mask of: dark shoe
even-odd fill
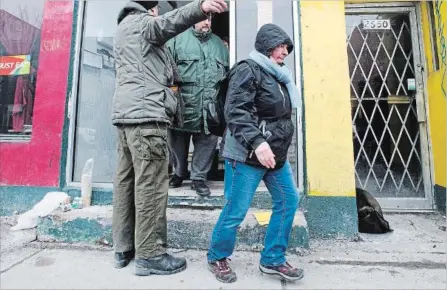
[[[259,268],[262,273],[272,275],[276,275],[281,277],[289,281],[294,281],[302,279],[304,275],[304,273],[303,269],[300,269],[292,267],[287,261],[283,264],[278,266],[272,266],[260,265]]]
[[[208,262],[208,268],[215,276],[217,280],[223,283],[232,283],[236,281],[237,280],[237,276],[236,275],[231,268],[228,263],[228,259],[224,259],[214,262]]]
[[[159,275],[169,275],[173,274],[178,273],[186,269],[187,266],[186,259],[182,258],[177,258],[166,253],[164,254],[153,258],[145,259],[136,259],[135,264],[135,275],[140,276],[147,276],[152,274]]]
[[[126,267],[134,257],[135,255],[135,251],[133,250],[125,252],[120,253],[116,251],[114,256],[115,262],[115,268],[120,269]]]
[[[211,192],[209,188],[205,183],[203,180],[193,180],[191,187],[191,189],[195,190],[198,195],[204,197],[208,196],[212,193]]]
[[[176,188],[181,187],[183,182],[183,178],[180,177],[175,174],[171,177],[169,184],[170,187],[172,188]]]

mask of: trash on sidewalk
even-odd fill
[[[264,226],[264,225],[268,225],[269,223],[272,212],[270,211],[262,211],[264,212],[259,212],[253,213],[259,225]]]
[[[82,197],[75,197],[73,200],[73,201],[72,205],[71,205],[73,209],[82,209],[83,207],[83,201]]]
[[[383,216],[383,212],[380,205],[376,199],[367,191],[360,188],[356,188],[356,199],[358,215],[358,228],[359,232],[364,233],[379,234],[386,233],[394,231],[390,226]]]
[[[39,202],[30,210],[21,215],[18,219],[18,223],[10,230],[15,231],[25,229],[29,229],[37,227],[38,222],[38,218],[46,216],[50,214],[55,210],[59,208],[61,204],[66,202],[69,197],[66,193],[62,192],[48,192],[40,202]]]
[[[93,158],[89,158],[85,163],[84,167],[82,171],[81,184],[81,189],[82,205],[86,207],[90,206],[91,204],[92,188],[92,176],[93,172],[94,160]]]
[[[66,200],[62,203],[60,204],[59,208],[62,212],[66,212],[72,210],[71,202],[71,198],[69,195]]]

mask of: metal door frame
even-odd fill
[[[434,204],[433,197],[434,193],[433,186],[433,174],[432,161],[428,131],[427,108],[428,108],[427,99],[426,73],[424,69],[425,64],[423,56],[424,54],[421,24],[421,13],[419,3],[402,2],[398,3],[382,3],[350,4],[345,6],[345,15],[354,14],[394,13],[408,13],[409,16],[413,50],[413,56],[416,84],[417,82],[416,99],[417,118],[419,123],[422,174],[425,197],[421,198],[410,197],[408,198],[397,198],[393,197],[387,198],[376,198],[383,209],[389,211],[422,211],[426,210],[430,211],[434,209]]]
[[[295,157],[296,161],[296,174],[297,186],[300,193],[304,194],[305,189],[304,184],[304,172],[305,168],[304,162],[305,154],[304,150],[303,115],[304,105],[304,100],[301,99],[301,105],[296,111],[296,155]],[[293,21],[293,28],[295,67],[295,82],[299,92],[303,92],[302,60],[302,49],[300,28],[300,20],[299,1],[292,1]],[[303,94],[301,94],[302,99]]]

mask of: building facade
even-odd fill
[[[302,204],[311,233],[315,236],[342,235],[351,236],[357,234],[356,188],[363,188],[373,194],[385,209],[421,211],[445,210],[446,170],[446,50],[447,2],[439,0],[430,2],[300,1],[281,0],[269,1],[229,1],[229,11],[213,19],[213,30],[218,36],[229,39],[230,65],[246,57],[252,49],[258,28],[269,21],[279,25],[294,39],[295,50],[287,59],[303,97],[303,108],[295,113],[296,137],[288,156],[294,168],[298,187],[303,194]],[[93,204],[103,205],[112,203],[112,181],[115,164],[115,132],[110,120],[115,75],[112,45],[118,11],[126,1],[100,1],[0,0],[0,27],[3,32],[0,37],[0,199],[1,215],[28,209],[50,191],[59,189],[79,196],[82,167],[88,158],[94,158],[93,180],[94,184]],[[167,3],[161,2],[162,13],[172,9]],[[19,63],[17,71],[11,69],[9,63]],[[224,199],[221,195],[215,194],[215,199]],[[189,1],[177,1],[181,6]],[[177,194],[171,192],[172,202]],[[220,188],[216,180],[216,191]]]

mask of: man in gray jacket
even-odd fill
[[[113,241],[115,249],[115,267],[120,268],[127,266],[132,258],[136,258],[135,275],[166,274],[173,274],[186,269],[186,259],[176,258],[166,253],[167,237],[167,228],[166,211],[168,196],[168,162],[167,129],[171,124],[177,112],[177,100],[174,76],[175,67],[165,46],[166,42],[195,24],[207,18],[207,14],[223,12],[226,8],[224,0],[196,0],[191,3],[158,17],[158,1],[129,1],[118,15],[118,26],[115,37],[114,49],[116,66],[116,89],[113,101],[112,121],[118,131],[117,149],[118,159],[114,184],[113,207]]]

